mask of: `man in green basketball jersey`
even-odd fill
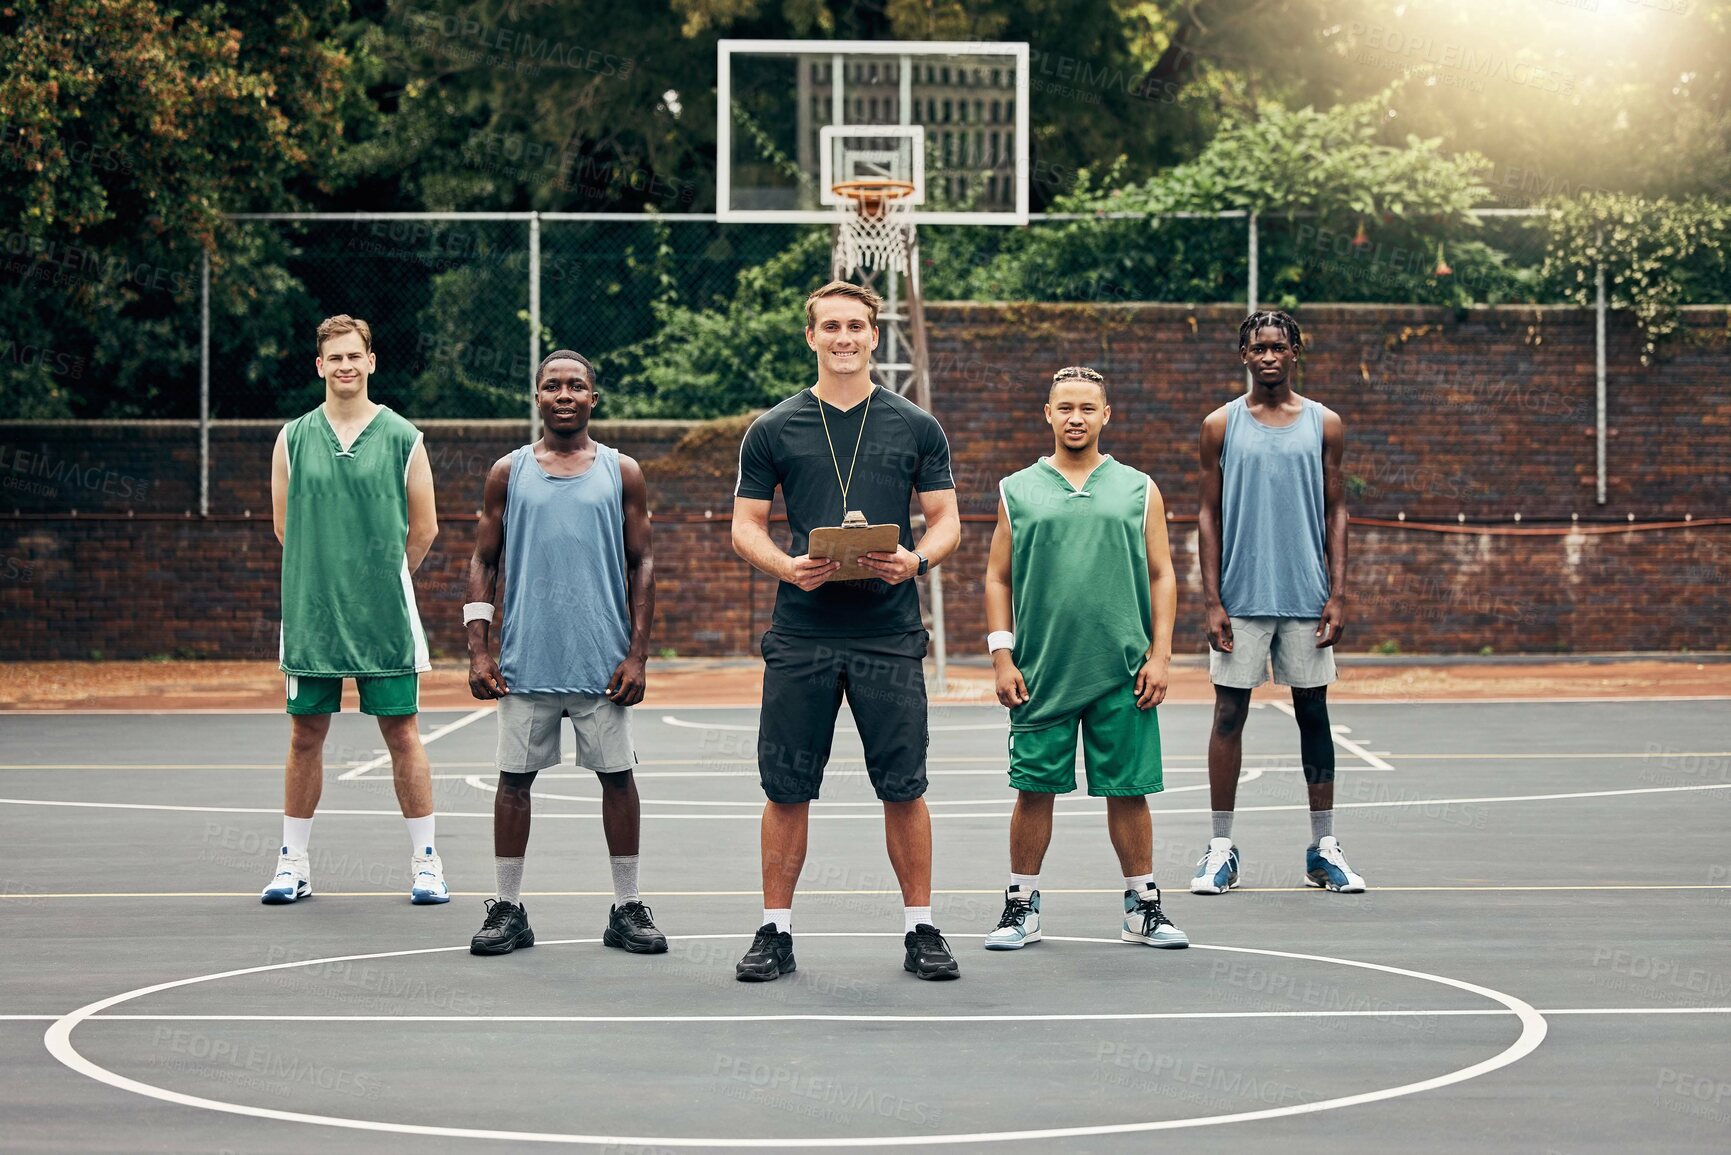
[[[1011,710],[1010,783],[1018,792],[1010,830],[1011,875],[1000,922],[985,938],[986,950],[1015,950],[1040,940],[1039,873],[1052,831],[1054,797],[1074,790],[1077,734],[1080,728],[1089,795],[1106,797],[1108,831],[1125,879],[1121,940],[1162,948],[1186,948],[1190,941],[1162,912],[1160,891],[1153,881],[1151,820],[1146,797],[1163,789],[1157,706],[1166,695],[1177,597],[1163,502],[1151,478],[1099,451],[1098,440],[1111,415],[1104,378],[1091,368],[1071,366],[1055,373],[1044,414],[1055,436],[1054,454],[1001,481],[998,519],[986,567],[986,615],[998,700]]]
[[[368,397],[368,380],[376,365],[368,324],[340,314],[319,324],[316,366],[327,387],[324,404],[285,426],[275,445],[272,469],[273,521],[283,549],[281,654],[292,740],[286,766],[283,835],[277,870],[260,897],[265,904],[288,904],[311,894],[307,846],[322,784],[324,742],[340,703],[343,678],[355,678],[361,712],[376,716],[392,762],[394,785],[411,840],[410,898],[417,905],[450,901],[436,845],[428,762],[418,731],[418,673],[430,668],[427,642],[419,620],[410,576],[424,559],[437,532],[432,472],[421,434],[410,422]]]

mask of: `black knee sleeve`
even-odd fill
[[[1325,699],[1308,699],[1301,695],[1295,696],[1294,710],[1300,732],[1302,767],[1306,783],[1312,785],[1333,782],[1335,775],[1335,748]]]

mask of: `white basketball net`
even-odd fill
[[[909,219],[912,198],[869,198],[860,200],[847,199],[837,206],[840,212],[836,262],[843,275],[850,275],[862,269],[893,269],[907,272],[909,259],[911,223]]]

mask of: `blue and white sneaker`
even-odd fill
[[[280,849],[276,873],[261,893],[261,902],[270,905],[290,904],[302,898],[311,896],[308,855],[304,852],[297,855],[291,855],[287,846]]]
[[[1129,890],[1124,891],[1125,915],[1120,936],[1122,940],[1167,949],[1183,949],[1191,945],[1187,935],[1176,927],[1162,912],[1158,887],[1149,892],[1151,898]]]
[[[411,866],[412,882],[410,895],[412,904],[420,905],[449,903],[450,895],[442,871],[442,861],[429,845],[423,852],[412,856]]]
[[[1190,885],[1191,893],[1201,895],[1215,895],[1223,893],[1239,885],[1240,856],[1238,851],[1229,838],[1218,837],[1212,839],[1204,856],[1199,860],[1197,872]]]
[[[1342,893],[1361,893],[1367,888],[1364,879],[1350,868],[1335,836],[1325,836],[1307,851],[1305,885]]]
[[[1025,897],[1019,893],[1018,888],[1013,887],[1005,890],[1005,907],[998,926],[985,936],[984,947],[989,950],[1015,950],[1040,941],[1040,891],[1032,891]]]

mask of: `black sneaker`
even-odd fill
[[[525,906],[493,898],[486,901],[487,913],[481,928],[472,938],[470,948],[472,955],[503,955],[519,948],[534,946],[534,933],[527,922]]]
[[[773,980],[796,969],[790,932],[777,932],[772,922],[759,928],[749,949],[736,966],[736,977],[740,982],[763,982]]]
[[[920,923],[915,930],[906,934],[904,940],[906,951],[903,968],[924,980],[946,980],[959,978],[959,966],[943,936],[933,925]]]
[[[605,946],[622,948],[631,953],[662,953],[668,950],[667,938],[655,927],[650,909],[638,899],[611,908],[602,940]]]

